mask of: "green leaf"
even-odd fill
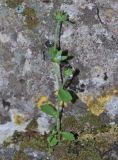
[[[51,58],[55,57],[58,51],[57,48],[53,47],[52,47],[50,48],[49,48],[48,52],[51,57]]]
[[[61,132],[61,133],[63,140],[67,140],[71,141],[75,140],[75,138],[73,134],[69,132]]]
[[[54,135],[52,134],[50,134],[47,139],[47,140],[49,144],[52,139],[53,139]]]
[[[63,74],[64,74],[65,77],[72,77],[73,75],[73,69],[72,68],[68,68],[66,69],[65,69]]]
[[[55,57],[55,60],[60,61],[61,61],[62,54],[62,50],[58,50],[60,51],[57,51],[57,53]]]
[[[59,96],[62,101],[67,103],[72,100],[72,97],[70,93],[68,93],[70,92],[66,90],[62,88],[58,90],[60,91],[58,92]]]
[[[68,21],[68,17],[63,11],[59,10],[57,10],[54,14],[55,19],[60,22],[64,22]]]
[[[42,111],[51,116],[55,118],[57,117],[57,112],[51,104],[45,104],[41,106],[41,111]]]
[[[57,133],[56,123],[55,126],[53,126],[51,130],[51,134],[49,134],[55,136],[58,132]]]
[[[52,135],[48,137],[48,142],[51,147],[55,146],[58,142],[57,138],[54,136]]]
[[[63,61],[67,59],[69,57],[67,56],[62,56],[61,59],[61,61]]]
[[[52,61],[58,63],[59,64],[62,60],[62,52],[64,51],[60,50],[56,49],[58,48],[52,47],[51,47],[48,52],[50,56]],[[65,58],[64,56],[63,58]]]

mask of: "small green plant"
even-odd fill
[[[54,68],[55,83],[56,89],[56,103],[55,107],[52,103],[48,102],[46,98],[44,96],[42,99],[39,103],[45,102],[40,106],[42,111],[56,119],[56,125],[52,130],[47,140],[48,140],[49,149],[53,149],[55,145],[56,145],[62,141],[65,140],[71,141],[75,140],[75,137],[73,133],[66,131],[62,131],[61,127],[61,123],[62,113],[64,105],[72,101],[73,98],[67,88],[64,87],[64,83],[65,84],[67,79],[71,77],[72,78],[74,70],[73,72],[73,69],[71,67],[65,68],[62,75],[61,75],[60,66],[62,63],[67,62],[68,62],[69,56],[62,51],[60,45],[60,34],[62,23],[64,23],[68,21],[68,16],[62,11],[59,10],[54,13],[54,16],[57,23],[55,31],[55,37],[54,46],[50,48],[49,49],[49,53],[48,51],[52,64],[53,62]],[[61,76],[62,76],[63,76],[64,81],[63,81]]]

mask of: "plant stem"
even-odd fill
[[[55,33],[55,37],[54,48],[56,49],[58,46],[60,49],[60,31],[61,23],[62,22],[58,21],[56,27]]]
[[[56,63],[54,63],[54,68],[55,82],[55,87],[56,91],[58,91],[60,87],[61,83],[60,82],[60,66]],[[56,121],[56,126],[58,134],[58,140],[60,143],[60,124],[61,126],[60,122],[61,124],[60,115],[60,105],[59,96],[57,99],[57,111],[58,115]]]
[[[58,91],[61,85],[61,78],[60,69],[60,65],[56,63],[54,63],[54,68],[55,82],[55,87],[56,91]],[[60,136],[61,122],[60,116],[61,108],[59,98],[58,96],[57,101],[57,112],[58,114],[56,122],[56,126],[58,134],[58,141],[59,143],[61,139]],[[58,46],[60,48],[59,44],[60,46],[60,32],[61,22],[57,22],[57,24],[55,32],[55,38],[54,47],[56,50]]]
[[[61,139],[60,135],[61,125],[60,112],[60,106],[61,108],[59,98],[58,96],[58,111],[57,109],[58,114],[57,125],[58,137],[58,139],[59,143]]]

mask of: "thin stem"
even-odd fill
[[[58,21],[56,27],[55,33],[55,37],[54,48],[56,49],[57,46],[60,47],[60,31],[61,23],[62,22]]]
[[[56,63],[54,63],[54,72],[55,78],[56,90],[58,91],[61,85],[61,80],[60,82],[61,77],[60,70],[60,65]],[[57,101],[58,101],[57,104],[57,110],[58,116],[57,117],[56,124],[58,135],[58,140],[60,143],[61,137],[60,136],[61,122],[60,116],[61,110],[60,101],[58,96]],[[58,46],[60,49],[60,34],[61,22],[57,22],[57,24],[55,32],[55,38],[54,47],[56,50]]]
[[[57,125],[58,137],[58,138],[59,143],[61,139],[60,135],[61,125],[60,112],[60,106],[61,108],[59,98],[58,96],[58,111],[57,109],[58,115]]]
[[[54,63],[54,71],[55,79],[56,89],[58,92],[60,85],[61,85],[59,80],[60,78],[60,69],[58,64],[56,63]],[[61,126],[60,122],[61,124],[60,115],[60,103],[59,98],[58,96],[57,103],[57,115],[56,124],[58,135],[58,140],[60,143],[60,124]]]

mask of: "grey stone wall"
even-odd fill
[[[53,19],[53,12],[57,9],[61,9],[69,15],[70,22],[62,26],[61,45],[63,50],[68,50],[69,54],[75,57],[70,62],[72,66],[80,69],[79,80],[78,87],[84,86],[83,92],[77,91],[80,100],[90,107],[93,103],[95,107],[94,99],[96,98],[100,105],[104,105],[106,113],[110,116],[111,120],[114,120],[118,113],[118,87],[117,89],[118,81],[118,4],[117,0],[96,0],[98,1],[90,0],[62,0],[56,1],[30,0],[18,1],[6,0],[0,0],[0,113],[1,123],[0,128],[1,144],[5,138],[3,134],[9,132],[8,136],[13,134],[14,130],[23,130],[31,118],[35,116],[39,116],[39,123],[44,123],[44,129],[39,128],[40,132],[48,131],[49,127],[49,123],[46,117],[37,109],[36,104],[41,95],[45,95],[54,100],[51,94],[54,90],[54,85],[53,68],[48,58],[47,51],[50,44],[54,39],[54,34],[55,22]],[[20,126],[15,123],[18,117],[23,124]],[[105,92],[105,96],[101,95]]]

